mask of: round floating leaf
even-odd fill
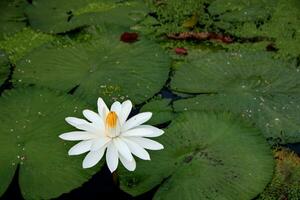
[[[171,100],[169,99],[155,99],[153,100],[152,100],[143,106],[140,111],[143,112],[147,112],[149,111],[153,113],[153,115],[151,119],[147,122],[148,124],[157,125],[162,124],[166,122],[170,121],[174,118],[175,114],[173,113],[171,105],[170,106]]]
[[[22,30],[5,38],[4,40],[0,41],[0,48],[6,51],[9,55],[11,62],[16,63],[17,61],[28,53],[35,48],[36,48],[48,42],[52,41],[55,37],[49,34],[45,34],[40,32],[33,31],[31,28],[23,28]]]
[[[8,77],[9,73],[10,64],[8,59],[5,53],[1,50],[0,51],[0,87]]]
[[[280,139],[279,143],[295,142],[300,141],[300,70],[295,67],[290,63],[283,62],[273,59],[271,54],[263,52],[247,52],[229,53],[219,52],[217,53],[210,53],[200,56],[188,63],[183,64],[176,72],[171,84],[172,88],[177,91],[197,94],[204,93],[196,96],[195,98],[185,99],[174,103],[174,107],[176,111],[191,110],[228,110],[248,119],[261,129],[267,138]]]
[[[33,4],[27,7],[26,13],[29,19],[30,25],[35,28],[46,32],[57,33],[64,32],[87,25],[108,23],[111,24],[116,24],[124,26],[129,26],[141,18],[145,15],[145,4],[141,1],[122,1],[122,2],[115,0],[100,0],[102,1],[94,0],[50,0],[52,1],[44,0],[37,1],[34,1]]]
[[[257,0],[246,1],[232,0],[217,0],[209,5],[208,10],[212,16],[216,16],[216,20],[213,22],[215,26],[232,35],[243,38],[251,38],[257,41],[263,40],[268,43],[264,48],[268,47],[268,44],[272,46],[279,56],[283,58],[291,57],[295,58],[299,57],[300,47],[299,48],[300,38],[300,19],[299,15],[300,11],[300,1],[296,0],[267,0],[263,1]],[[250,43],[246,44],[248,47],[256,48],[257,46],[253,45],[253,41]],[[225,46],[225,48],[235,48],[236,44],[235,42],[234,44]],[[241,46],[242,47],[246,46],[244,41]]]
[[[182,114],[172,122],[166,132],[158,141],[164,144],[165,150],[151,153],[151,161],[138,161],[137,168],[132,174],[125,171],[120,171],[120,180],[121,188],[132,195],[139,195],[157,186],[159,187],[153,199],[161,199],[165,200],[178,199],[199,199],[248,200],[253,198],[261,192],[272,177],[273,163],[272,155],[268,145],[263,137],[257,130],[245,125],[241,122],[229,114],[214,114],[190,112]]]
[[[0,39],[4,36],[16,32],[22,28],[26,26],[26,19],[24,13],[24,7],[27,5],[26,0],[1,0],[0,3],[0,11],[1,15],[0,20]]]
[[[221,21],[217,21],[221,24],[223,23],[236,22],[240,22],[255,21],[264,20],[269,17],[270,14],[274,6],[274,0],[268,0],[264,1],[256,0],[245,1],[235,0],[215,0],[209,5],[208,9],[210,14],[217,17],[218,20],[223,20]]]
[[[35,50],[17,64],[17,69],[14,78],[15,81],[28,84],[34,84],[62,90],[66,92],[77,86],[76,94],[83,96],[90,102],[94,103],[99,96],[110,102],[117,99],[121,100],[128,98],[134,101],[134,103],[140,103],[148,99],[160,90],[163,86],[168,77],[169,65],[169,59],[166,53],[157,45],[149,41],[142,40],[131,44],[120,42],[119,38],[104,36],[101,39],[92,41],[88,44],[81,44],[66,48],[44,47]]]
[[[1,123],[0,128],[0,197],[7,188],[15,172],[17,166],[20,165],[19,174],[19,183],[22,194],[25,199],[47,199],[52,198],[69,191],[81,185],[90,178],[93,173],[91,170],[83,170],[81,164],[82,158],[78,157],[70,157],[67,153],[70,145],[61,140],[57,135],[73,130],[65,123],[64,117],[78,115],[77,112],[83,109],[85,104],[77,100],[73,100],[73,97],[65,95],[65,96],[47,90],[31,89],[19,89],[5,92],[0,99],[0,119]]]

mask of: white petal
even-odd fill
[[[124,141],[125,141],[129,148],[132,153],[133,154],[138,157],[144,160],[150,160],[150,156],[148,152],[146,150],[136,143],[128,139],[124,138],[121,139]]]
[[[119,117],[119,116],[121,112],[121,103],[117,101],[115,102],[111,105],[111,107],[110,111],[112,111],[116,113],[118,117]]]
[[[90,110],[87,110],[87,109],[83,111],[83,115],[96,126],[100,128],[99,129],[105,130],[104,129],[104,122],[102,118],[101,119],[100,115]]]
[[[102,130],[96,128],[93,124],[86,121],[86,120],[74,117],[68,117],[64,120],[66,120],[66,122],[78,129],[83,130],[94,133],[96,133]]]
[[[78,155],[89,151],[91,147],[92,143],[92,140],[85,140],[87,141],[82,141],[72,147],[68,152],[69,155]]]
[[[126,131],[130,129],[140,125],[146,122],[147,121],[152,117],[152,113],[150,112],[142,112],[144,113],[140,113],[134,116],[127,121],[126,121],[122,127],[122,132]]]
[[[134,159],[130,161],[129,161],[126,159],[121,155],[119,155],[120,160],[123,165],[126,169],[130,171],[134,171],[136,168],[136,163],[135,159]]]
[[[135,142],[141,146],[142,147],[146,149],[155,150],[160,150],[164,148],[163,145],[153,140],[147,138],[137,137],[129,137],[127,138],[134,142]]]
[[[104,147],[96,151],[92,151],[87,154],[83,161],[82,166],[84,168],[89,168],[94,166],[100,161],[104,154],[106,148]]]
[[[164,134],[164,130],[158,128],[150,125],[141,125],[138,127],[150,129],[152,130],[152,133],[151,134],[146,136],[147,137],[158,137]]]
[[[129,100],[127,100],[123,102],[121,106],[122,106],[120,115],[119,117],[121,127],[124,124],[128,117],[132,109],[132,102]]]
[[[98,108],[98,112],[102,119],[105,119],[107,114],[109,111],[109,110],[102,98],[99,97],[97,103]]]
[[[101,148],[109,142],[112,140],[108,137],[104,136],[105,137],[97,137],[99,138],[92,140],[94,141],[91,147],[91,151],[96,151]]]
[[[114,138],[116,139],[113,139],[114,144],[117,149],[119,153],[120,154],[126,159],[130,161],[134,158],[133,157],[126,143],[119,138]]]
[[[88,132],[82,131],[71,131],[73,132],[69,132],[59,135],[60,138],[64,140],[72,141],[87,140],[92,139],[96,137],[96,134],[93,134]]]
[[[134,136],[151,137],[157,137],[163,134],[164,132],[164,131],[160,129],[153,126],[147,125],[141,125],[134,128],[121,133],[122,136]]]
[[[110,171],[113,172],[117,169],[118,163],[118,153],[116,148],[113,142],[112,142],[110,143],[109,144],[107,148],[106,157],[106,159],[107,165]]]

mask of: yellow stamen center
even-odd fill
[[[116,113],[112,111],[110,112],[109,112],[106,118],[106,126],[108,126],[110,128],[115,128],[117,124],[117,120],[118,118]]]

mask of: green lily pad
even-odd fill
[[[82,185],[86,181],[90,178],[93,173],[91,170],[83,170],[81,165],[82,157],[70,157],[67,153],[70,145],[61,140],[57,135],[73,130],[63,119],[68,116],[78,116],[78,112],[85,108],[86,103],[76,100],[72,96],[62,95],[48,90],[34,89],[19,89],[15,90],[6,91],[0,99],[0,121],[1,119],[0,132],[0,196],[3,194],[11,181],[17,167],[20,167],[18,176],[22,195],[26,199],[49,199],[60,195]]]
[[[157,125],[162,124],[166,122],[171,121],[175,116],[175,112],[174,114],[171,106],[171,104],[170,106],[171,100],[169,99],[153,99],[142,107],[140,111],[143,112],[147,112],[149,111],[153,113],[153,115],[151,119],[147,122],[148,124]]]
[[[217,16],[214,25],[219,28],[232,35],[243,38],[252,38],[254,39],[267,41],[275,47],[278,51],[278,55],[283,58],[290,57],[298,57],[300,50],[299,44],[300,42],[300,19],[299,15],[300,11],[300,2],[297,0],[268,0],[264,1],[256,0],[247,1],[231,0],[216,0],[207,8],[212,16]],[[230,44],[227,48],[231,48]]]
[[[36,29],[46,32],[59,33],[69,31],[79,27],[94,24],[104,24],[102,23],[116,24],[124,26],[128,26],[139,20],[146,15],[146,7],[142,1],[132,1],[130,0],[121,2],[116,0],[80,0],[82,1],[74,0],[40,0],[38,1],[33,1],[32,5],[28,6],[26,10],[29,19],[30,25]]]
[[[266,137],[275,140],[279,139],[278,143],[300,142],[300,70],[295,67],[293,63],[282,62],[272,58],[272,54],[256,51],[258,52],[234,52],[228,53],[222,52],[205,54],[196,58],[189,63],[186,63],[179,67],[171,83],[172,88],[178,92],[200,94],[193,98],[181,100],[174,103],[175,111],[194,110],[227,110],[237,114],[250,121],[260,128]]]
[[[1,0],[0,3],[0,11],[1,15],[0,20],[0,39],[1,39],[5,36],[18,31],[24,27],[26,26],[26,19],[24,13],[24,9],[27,4],[26,0]]]
[[[104,35],[98,40],[94,40],[89,43],[79,44],[64,48],[47,46],[36,49],[18,63],[16,72],[13,77],[15,82],[19,83],[32,84],[58,89],[67,92],[78,85],[78,87],[74,94],[82,96],[93,104],[99,96],[103,97],[106,101],[111,102],[115,100],[123,100],[127,98],[138,104],[148,99],[156,93],[162,88],[168,77],[170,60],[166,53],[156,44],[149,41],[143,40],[130,44],[119,41],[119,37],[112,37]]]
[[[199,23],[208,23],[212,20],[210,20],[206,10],[207,6],[211,0],[159,0],[161,1],[146,0],[152,12],[156,14],[155,18],[149,17],[144,21],[140,24],[139,28],[145,33],[147,33],[151,36],[155,35],[159,36],[171,33],[182,32],[188,31],[193,28],[198,31],[207,31],[205,26],[204,28],[202,25],[201,29],[196,25]]]
[[[257,0],[249,0],[245,1],[235,0],[215,0],[209,5],[208,10],[211,15],[216,16],[220,24],[222,23],[239,22],[255,21],[264,20],[270,16],[274,8],[274,4],[276,4],[276,0],[267,0],[263,1]],[[219,20],[221,19],[222,21]]]
[[[8,77],[9,73],[10,64],[8,59],[5,53],[1,50],[0,51],[0,87]]]
[[[32,50],[48,42],[52,41],[55,37],[51,35],[46,34],[39,32],[34,31],[30,28],[23,28],[22,30],[5,38],[4,40],[0,41],[0,48],[6,51],[9,55],[11,62],[16,63],[19,59],[23,57]]]
[[[257,130],[250,127],[228,114],[214,114],[195,112],[190,112],[179,115],[166,130],[166,133],[157,140],[164,145],[165,149],[161,151],[151,152],[151,161],[147,162],[143,161],[138,161],[136,171],[130,173],[120,170],[120,181],[121,189],[133,195],[138,195],[157,187],[159,188],[155,194],[154,199],[199,199],[248,200],[253,198],[261,192],[272,177],[273,163],[272,155],[268,145],[263,137]]]

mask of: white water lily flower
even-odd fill
[[[117,168],[119,159],[128,171],[134,171],[136,167],[136,163],[133,155],[134,155],[144,160],[150,160],[150,157],[148,153],[145,149],[154,150],[159,150],[165,148],[161,144],[148,138],[156,137],[162,135],[165,131],[150,125],[141,125],[148,121],[152,116],[152,112],[146,112],[140,113],[127,120],[132,108],[132,104],[129,99],[121,104],[119,101],[113,103],[110,110],[108,108],[101,97],[98,100],[98,114],[90,110],[84,110],[83,114],[87,120],[67,116],[66,121],[70,124],[81,131],[74,131],[62,134],[58,137],[62,139],[72,141],[81,141],[70,149],[68,153],[70,155],[78,155],[88,152],[82,163],[83,168],[90,168],[97,164],[101,159],[106,151],[106,161],[109,169],[113,173]]]

